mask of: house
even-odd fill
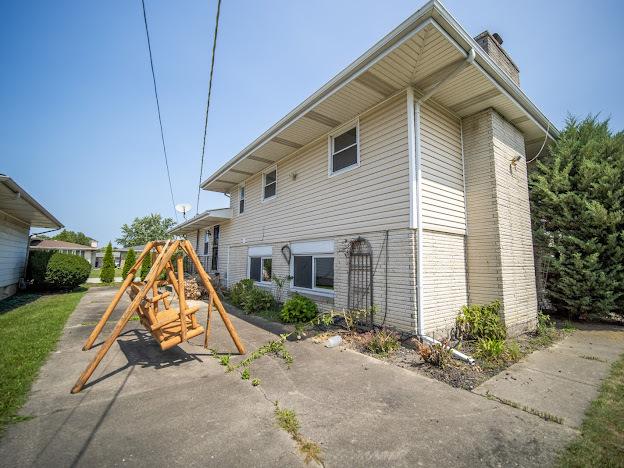
[[[61,223],[12,179],[8,176],[0,174],[0,300],[12,295],[17,291],[19,283],[24,277],[28,255],[30,234],[31,228],[47,228],[51,230],[56,230],[64,227]]]
[[[97,248],[97,241],[92,241],[90,246],[75,243],[52,239],[45,239],[33,238],[30,243],[30,250],[57,251],[63,253],[77,255],[86,259],[92,267],[96,264],[95,263]]]
[[[426,337],[449,333],[462,304],[501,301],[502,317],[513,334],[535,325],[537,306],[526,163],[547,142],[557,137],[557,130],[519,87],[519,69],[502,47],[502,37],[485,32],[473,39],[438,1],[429,2],[205,180],[200,187],[230,196],[230,207],[205,212],[176,226],[171,232],[191,239],[206,265],[230,286],[243,278],[252,278],[261,288],[276,289],[270,280],[273,275],[290,278],[286,294],[299,293],[314,299],[323,310],[376,306],[375,322]]]

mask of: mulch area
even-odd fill
[[[475,358],[477,364],[471,365],[458,359],[452,359],[449,364],[441,368],[423,361],[414,344],[414,338],[403,340],[399,349],[384,356],[372,353],[366,349],[366,344],[370,336],[370,332],[359,333],[355,331],[334,330],[321,333],[313,337],[314,341],[320,344],[324,343],[329,336],[340,335],[343,340],[341,345],[361,353],[366,354],[400,367],[423,374],[429,377],[446,383],[454,387],[471,390],[516,362],[517,361],[503,360],[491,362]],[[527,334],[515,337],[523,356],[529,354],[534,351],[551,345],[564,336],[564,332],[558,330],[552,340],[546,340],[534,334]],[[473,343],[463,342],[458,350],[465,354],[474,357],[474,348]]]

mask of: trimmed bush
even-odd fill
[[[140,274],[141,280],[145,280],[150,270],[152,265],[151,258],[151,253],[148,253],[144,258],[141,265]]]
[[[28,268],[28,278],[33,280],[33,288],[41,290],[68,290],[73,289],[86,281],[89,276],[91,266],[89,262],[83,258],[76,255],[50,251],[34,251],[30,253]]]
[[[122,277],[124,280],[127,276],[130,269],[134,264],[136,261],[136,255],[134,249],[130,248],[127,253],[122,271]]]
[[[34,250],[30,252],[27,270],[27,278],[33,281],[33,287],[39,289],[45,289],[45,279],[47,267],[51,257],[56,252],[52,251],[38,251]]]
[[[483,339],[504,340],[507,335],[507,331],[499,314],[501,306],[500,301],[495,301],[487,305],[480,305],[476,304],[463,306],[460,313],[456,319],[457,334],[459,338],[475,340]]]
[[[274,308],[275,304],[275,300],[273,296],[270,292],[254,286],[250,290],[246,291],[242,299],[241,305],[243,310],[248,314],[256,313],[265,310],[270,310]]]
[[[106,248],[103,260],[103,265],[102,269],[100,273],[100,280],[104,283],[111,283],[114,281],[115,273],[115,265],[113,256],[112,247],[110,241]]]
[[[241,307],[245,296],[250,290],[254,288],[254,284],[253,280],[249,279],[243,279],[238,282],[231,287],[230,292],[230,302],[237,307]]]
[[[280,315],[283,322],[290,323],[301,323],[309,321],[316,317],[318,309],[316,304],[310,299],[301,295],[295,295],[288,299],[282,308]]]

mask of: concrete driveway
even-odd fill
[[[252,376],[261,379],[261,385],[255,388],[236,373],[224,373],[224,368],[200,346],[203,336],[164,353],[133,320],[97,370],[91,385],[75,396],[68,392],[95,351],[81,352],[82,344],[112,296],[112,289],[93,288],[86,294],[69,321],[58,348],[44,366],[21,413],[35,418],[10,427],[0,442],[0,458],[5,466],[158,466],[173,465],[200,466],[304,466],[303,458],[290,436],[275,425],[273,401],[298,413],[303,436],[320,444],[326,466],[547,466],[553,462],[557,454],[577,433],[573,428],[549,422],[529,414],[349,350],[328,349],[309,340],[287,345],[295,360],[289,370],[279,358],[265,356],[252,366]],[[276,336],[248,321],[232,318],[249,351],[255,349]],[[214,322],[211,345],[221,352],[236,352],[218,316]]]

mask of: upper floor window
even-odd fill
[[[239,214],[243,214],[245,209],[245,186],[240,186],[239,189]]]
[[[267,200],[276,196],[276,168],[264,173],[263,174],[263,200]]]
[[[330,147],[329,170],[330,175],[359,166],[359,134],[358,125],[356,124],[348,130],[330,137]]]

